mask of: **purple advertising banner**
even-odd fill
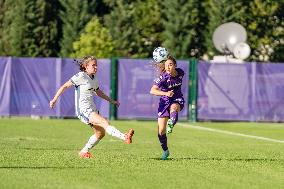
[[[283,96],[284,92],[284,64],[276,64],[268,63],[264,64],[250,63],[239,64],[231,63],[209,63],[200,61],[198,65],[198,120],[220,120],[251,121],[274,121],[272,122],[284,121],[284,109],[283,111],[284,100]]]
[[[231,63],[210,63],[199,61],[198,66],[198,79],[197,116],[198,120],[243,121],[261,121],[284,122],[284,98],[282,97],[284,93],[284,64],[262,63],[245,63],[241,64]],[[74,100],[74,89],[69,89],[61,96],[54,109],[49,109],[49,102],[61,85],[67,81],[75,74],[79,72],[79,68],[73,63],[73,59],[51,58],[24,58],[0,57],[0,116],[44,116],[67,117],[75,117]],[[117,96],[121,104],[117,111],[117,115],[118,119],[157,119],[157,109],[159,98],[149,94],[149,92],[154,80],[158,77],[158,73],[151,64],[150,60],[134,59],[118,59],[118,87]],[[99,86],[109,97],[111,88],[111,63],[110,59],[98,59],[98,76]],[[189,84],[188,75],[189,65],[188,61],[178,61],[178,67],[182,68],[185,72],[182,88],[186,106],[180,113],[180,119],[187,119],[188,115],[188,91]],[[103,117],[109,117],[109,103],[103,99],[94,97],[98,109]]]
[[[61,96],[54,109],[49,109],[49,102],[61,85],[67,81],[75,74],[79,71],[79,67],[74,64],[72,59],[50,58],[20,58],[2,57],[0,60],[0,116],[46,116],[69,117],[75,117],[74,100],[74,88],[68,90]],[[98,78],[100,87],[108,96],[110,91],[110,59],[98,59]],[[95,98],[97,108],[104,117],[109,117],[109,103],[102,99]]]
[[[8,58],[0,57],[0,115],[3,116],[9,116],[10,114],[10,110],[11,84],[11,69],[12,63],[11,65],[12,59],[13,58]]]

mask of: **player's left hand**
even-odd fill
[[[120,106],[120,102],[119,101],[115,101],[112,103],[118,107]]]
[[[173,90],[171,90],[167,92],[166,96],[171,97],[175,94],[174,93]]]

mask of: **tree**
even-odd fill
[[[3,33],[5,33],[1,41],[2,45],[5,50],[5,55],[10,56],[27,56],[31,57],[42,56],[44,57],[49,56],[56,56],[58,48],[56,40],[57,38],[57,34],[56,9],[53,5],[57,2],[48,2],[48,3],[43,0],[21,0],[9,1],[9,0],[5,2],[6,9],[4,18],[3,23]]]
[[[84,30],[81,35],[79,40],[74,42],[73,44],[73,48],[75,52],[70,56],[75,57],[82,57],[86,55],[94,55],[98,58],[108,58],[113,56],[114,45],[110,34],[107,28],[103,27],[100,23],[98,18],[95,17],[87,24]]]
[[[60,2],[63,8],[60,12],[60,17],[62,21],[62,38],[60,42],[60,48],[61,46],[60,55],[63,57],[69,57],[73,52],[73,42],[79,39],[80,33],[84,28],[87,23],[88,23],[95,13],[94,12],[96,9],[96,5],[95,0],[90,1],[86,0],[60,0]]]
[[[214,32],[219,25],[229,22],[235,22],[240,24],[246,27],[246,23],[244,21],[245,16],[247,8],[246,3],[245,5],[246,0],[206,0],[204,5],[206,13],[208,16],[208,21],[206,29],[203,33],[205,46],[206,47],[206,51],[205,55],[211,58],[215,55],[220,53],[221,52],[217,52],[216,48],[214,47],[212,38]]]
[[[37,56],[41,56],[45,57],[56,56],[58,52],[59,48],[57,40],[58,40],[58,32],[57,28],[58,28],[57,16],[58,4],[57,0],[46,1],[44,0],[35,0],[27,2],[27,8],[26,17],[27,21],[26,26],[27,31],[26,36],[27,36],[24,40],[24,48],[28,50],[25,52],[26,56],[36,57]]]
[[[273,61],[275,62],[284,61],[284,56],[283,52],[284,46],[284,22],[283,18],[284,18],[283,14],[284,10],[284,1],[276,1],[252,0],[249,5],[249,10],[246,18],[248,26],[247,29],[248,35],[248,39],[249,43],[252,48],[251,60],[258,61]]]
[[[5,37],[4,22],[5,15],[7,8],[7,6],[5,4],[5,0],[0,0],[0,56],[5,56],[6,54],[5,48],[6,44],[5,39],[4,41]]]
[[[140,0],[135,1],[119,0],[116,1],[105,1],[111,10],[110,14],[106,15],[104,18],[104,23],[108,28],[115,43],[115,55],[118,56],[138,58],[138,57],[142,58],[149,57],[152,52],[154,47],[159,43],[160,39],[160,9],[156,0],[148,0],[144,1]]]
[[[195,56],[198,51],[200,44],[200,37],[197,33],[200,21],[199,16],[198,6],[199,2],[198,0],[189,0],[191,1],[179,0],[175,1],[169,0],[165,0],[161,3],[162,5],[162,12],[161,21],[165,30],[162,32],[163,40],[162,45],[168,48],[173,55],[178,58],[187,58],[191,56]]]
[[[136,47],[138,55],[132,56],[134,57],[138,57],[145,58],[150,57],[152,56],[152,52],[154,48],[161,44],[161,33],[162,29],[161,18],[160,6],[156,0],[148,0],[146,1],[138,1],[135,3],[134,10],[134,21],[133,25],[136,36],[135,35],[135,40],[137,43],[137,47]]]
[[[3,55],[8,56],[23,56],[23,49],[24,47],[22,42],[25,37],[26,25],[26,20],[23,16],[25,13],[26,5],[26,1],[16,0],[14,1],[10,0],[6,1],[5,1],[4,5],[6,9],[4,13],[3,24],[3,28],[2,26],[3,32],[1,33],[6,34],[1,37],[1,45],[3,49]]]

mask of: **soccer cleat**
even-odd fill
[[[91,153],[89,152],[79,152],[79,156],[82,158],[91,158]]]
[[[167,126],[166,130],[167,134],[173,133],[172,132],[173,128],[174,128],[173,122],[170,118],[167,122]]]
[[[161,158],[163,160],[167,160],[169,155],[170,155],[169,150],[166,150],[165,152],[164,150]]]
[[[125,135],[125,142],[128,144],[132,143],[132,138],[134,134],[134,130],[132,129],[130,129]]]

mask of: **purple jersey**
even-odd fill
[[[161,91],[165,92],[173,90],[174,94],[172,97],[162,96],[160,97],[160,101],[158,111],[158,116],[161,117],[165,117],[169,116],[169,108],[172,103],[176,103],[180,104],[181,109],[183,108],[184,104],[184,100],[183,95],[181,91],[182,80],[184,75],[184,71],[182,69],[178,68],[176,68],[177,74],[177,76],[173,77],[169,74],[165,72],[160,75],[159,78],[155,79],[154,84],[155,85],[157,85]]]

